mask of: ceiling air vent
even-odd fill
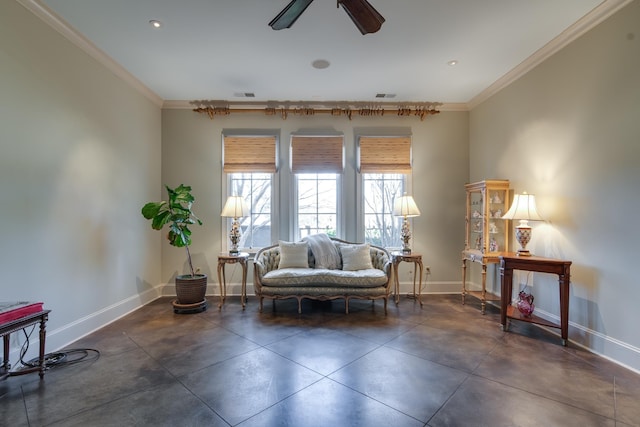
[[[397,95],[395,94],[378,93],[374,96],[377,98],[393,98]]]
[[[249,97],[253,98],[255,97],[255,93],[249,92],[236,92],[235,94],[234,92],[234,97],[245,97],[249,98]]]

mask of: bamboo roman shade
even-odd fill
[[[291,141],[291,167],[292,173],[342,173],[344,168],[344,155],[343,142],[344,138],[341,134],[340,136],[292,136]]]
[[[379,137],[361,136],[359,139],[359,171],[362,173],[392,173],[407,174],[411,173],[412,168],[411,163],[411,136],[391,137]]]
[[[268,136],[229,136],[225,135],[223,141],[223,172],[228,173],[275,173],[277,169],[276,158],[276,137],[272,135]]]

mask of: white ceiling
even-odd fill
[[[336,0],[315,0],[290,29],[274,31],[267,25],[290,0],[18,0],[29,8],[44,11],[62,32],[77,38],[76,43],[99,55],[103,53],[164,101],[213,100],[244,101],[357,101],[470,103],[498,81],[525,64],[534,64],[535,56],[577,33],[606,10],[616,7],[620,0],[368,0],[387,19],[378,33],[362,35],[342,8],[336,8]],[[317,59],[327,59],[331,65],[325,69],[315,69],[310,64]],[[149,24],[149,20],[160,20],[164,26],[156,30]],[[236,93],[254,92],[256,98],[239,98]],[[376,99],[376,93],[396,94],[395,98]],[[450,60],[458,60],[457,66],[447,65]]]

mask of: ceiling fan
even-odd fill
[[[337,7],[342,6],[357,27],[363,35],[377,32],[385,21],[384,17],[366,0],[337,0]],[[286,28],[290,28],[293,24],[312,2],[314,0],[293,0],[268,24],[275,30],[280,30]]]

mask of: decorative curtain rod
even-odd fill
[[[289,114],[300,116],[312,116],[318,114],[329,114],[333,116],[346,116],[350,121],[353,115],[365,117],[379,117],[388,114],[394,114],[398,116],[416,116],[423,120],[428,116],[440,113],[437,107],[443,103],[432,102],[391,104],[387,103],[361,103],[337,102],[333,103],[321,102],[284,102],[280,103],[268,102],[263,104],[255,103],[234,103],[223,101],[192,101],[191,104],[197,106],[192,111],[208,115],[211,120],[216,116],[226,116],[232,113],[263,113],[268,116],[280,115],[283,120],[287,119]]]

